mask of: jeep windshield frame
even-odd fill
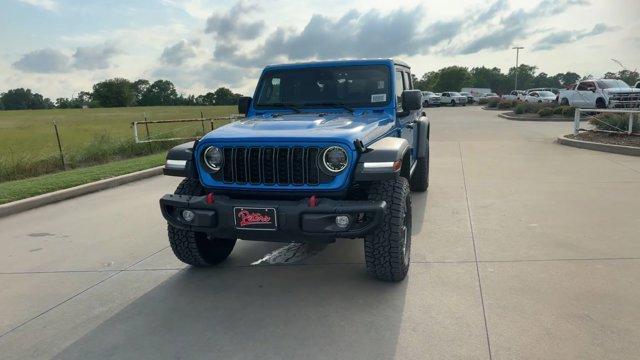
[[[299,109],[325,109],[329,108],[342,109],[352,112],[354,108],[379,108],[388,106],[394,98],[391,82],[391,71],[389,67],[383,64],[364,64],[359,65],[318,66],[295,68],[277,68],[265,70],[259,81],[253,106],[257,110],[281,110],[287,106]]]

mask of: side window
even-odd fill
[[[578,91],[585,91],[589,90],[587,88],[587,82],[583,82],[579,83],[579,84],[577,88]]]
[[[405,85],[405,89],[413,89],[413,85],[411,81],[410,73],[408,72],[403,72],[404,83]]]
[[[402,99],[401,95],[404,90],[403,81],[403,75],[401,71],[396,71],[395,75],[396,100],[397,98],[397,109],[398,113],[403,111],[402,104]]]

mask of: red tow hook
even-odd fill
[[[213,204],[215,200],[215,197],[213,193],[209,193],[207,196],[206,201],[207,204]]]
[[[317,207],[318,201],[317,197],[314,195],[313,195],[309,198],[308,202],[308,206],[313,208]]]

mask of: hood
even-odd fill
[[[357,111],[353,114],[347,113],[323,113],[277,114],[276,116],[269,114],[247,117],[221,127],[205,135],[201,140],[207,142],[257,142],[292,141],[329,141],[345,142],[352,144],[354,140],[359,139],[368,144],[387,133],[394,125],[394,120],[391,114],[381,111]]]
[[[640,89],[636,88],[608,88],[603,90],[606,92],[609,93],[640,93]]]

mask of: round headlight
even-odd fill
[[[214,146],[209,146],[204,152],[203,157],[204,163],[207,167],[213,171],[219,171],[222,167],[224,159],[222,150]]]
[[[322,157],[324,167],[329,171],[333,173],[337,173],[343,171],[347,167],[348,163],[348,157],[346,151],[342,148],[337,146],[333,146],[324,150]]]

